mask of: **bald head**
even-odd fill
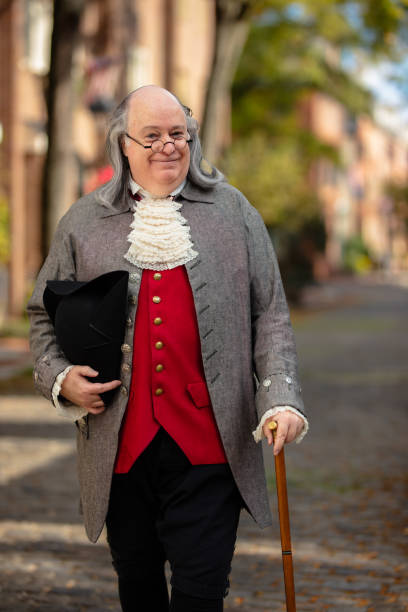
[[[165,89],[155,85],[149,85],[138,88],[130,96],[128,102],[128,128],[132,129],[132,122],[139,119],[142,116],[147,118],[151,118],[155,116],[160,117],[171,114],[179,115],[179,120],[187,130],[185,113],[180,103],[172,93]]]
[[[139,101],[142,102],[146,102],[158,100],[166,101],[169,103],[174,102],[181,108],[182,108],[180,103],[174,94],[162,87],[153,84],[151,85],[142,86],[131,92],[128,98],[128,106],[130,107],[131,103]]]

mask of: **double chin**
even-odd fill
[[[156,175],[155,180],[151,180],[147,189],[149,191],[153,194],[157,196],[163,196],[165,197],[183,181],[185,177],[181,175],[177,172],[171,171],[169,168],[167,171],[164,169]]]

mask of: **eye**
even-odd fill
[[[146,136],[147,139],[154,140],[159,138],[159,135],[157,134],[151,133]]]
[[[176,131],[171,134],[172,137],[177,138],[184,137],[184,133],[181,131]]]

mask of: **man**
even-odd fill
[[[279,423],[274,452],[278,454],[283,444],[305,435],[307,428],[297,375],[296,352],[276,257],[261,217],[239,192],[227,184],[215,168],[210,175],[203,171],[197,122],[170,92],[155,86],[145,86],[128,95],[113,114],[108,136],[108,150],[114,171],[113,179],[105,186],[79,200],[62,219],[28,307],[32,325],[31,346],[36,360],[34,378],[39,389],[53,401],[58,411],[78,423],[78,458],[82,508],[88,537],[95,543],[106,520],[108,540],[118,578],[122,610],[221,611],[227,588],[240,511],[244,506],[262,528],[270,523],[261,446],[254,443],[264,435],[273,443],[268,423],[273,418]],[[55,333],[41,301],[46,279],[87,280],[111,270],[129,270],[128,325],[122,350],[121,379],[102,384],[87,380],[98,374],[86,364],[70,364],[55,341]],[[170,561],[172,592],[169,606],[163,567],[166,560]],[[105,409],[100,394],[119,387],[112,405]],[[255,394],[254,373],[260,383]]]

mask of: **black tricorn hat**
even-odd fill
[[[99,375],[88,379],[92,382],[107,382],[119,379],[121,356],[121,346],[125,333],[127,305],[128,272],[120,270],[106,273],[87,282],[56,280],[49,280],[43,295],[44,305],[54,326],[57,341],[69,361],[76,365],[87,365],[98,371]],[[116,389],[102,394],[102,399],[106,405],[112,401]]]

